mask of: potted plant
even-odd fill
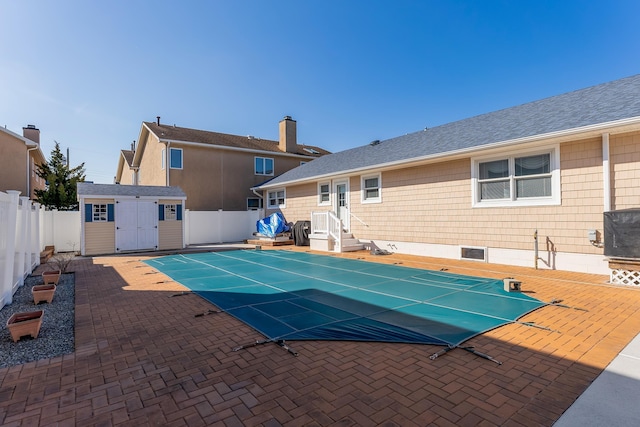
[[[49,270],[43,272],[42,275],[43,280],[45,285],[50,284],[52,284],[57,285],[61,274],[61,270]]]
[[[44,310],[38,310],[40,311],[15,313],[7,320],[7,327],[9,330],[13,341],[16,342],[22,337],[28,335],[35,339],[38,335],[42,323],[42,319],[44,314]]]
[[[36,285],[32,287],[32,292],[34,304],[38,304],[43,301],[46,301],[47,303],[51,303],[53,299],[55,292],[56,288],[56,284],[50,284]]]

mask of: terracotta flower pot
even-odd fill
[[[36,285],[32,287],[32,293],[35,305],[41,303],[39,302],[46,301],[47,303],[51,303],[55,294],[56,286],[55,284],[45,284],[43,285]]]
[[[42,273],[43,280],[45,285],[48,284],[52,284],[57,285],[61,274],[61,270],[49,270],[51,271],[46,271]]]
[[[14,342],[17,342],[21,337],[29,335],[34,339],[38,336],[44,314],[44,310],[38,310],[40,311],[15,313],[7,321],[7,327],[9,330],[12,338]]]

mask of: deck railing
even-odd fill
[[[342,248],[342,223],[335,213],[330,211],[323,212],[311,212],[311,234],[324,234],[329,236],[334,239],[335,245],[334,247],[336,252],[341,252]]]

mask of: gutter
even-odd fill
[[[375,170],[380,171],[397,168],[399,166],[408,166],[428,162],[432,163],[436,161],[445,159],[452,160],[459,157],[466,157],[476,152],[482,151],[503,149],[518,145],[538,142],[554,138],[561,138],[569,140],[573,136],[579,135],[593,133],[597,135],[601,135],[601,131],[610,127],[632,126],[636,127],[640,125],[640,116],[636,117],[566,130],[519,138],[478,146],[418,157],[363,167],[327,173],[298,179],[289,181],[279,182],[272,184],[267,183],[257,188],[264,189],[281,187],[309,182],[331,177],[346,176]],[[556,143],[565,141],[554,141]]]

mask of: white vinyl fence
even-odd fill
[[[261,218],[262,212],[257,210],[251,211],[194,211],[186,210],[184,227],[185,233],[185,244],[188,245],[214,243],[222,243],[237,242],[252,238],[254,233],[257,229],[256,223]]]
[[[0,308],[11,303],[14,294],[18,288],[24,284],[24,279],[39,264],[40,244],[40,220],[39,215],[41,211],[39,204],[33,203],[26,197],[19,197],[20,191],[8,191],[5,193],[0,191]]]
[[[74,252],[80,250],[81,228],[81,213],[77,211],[46,211],[38,204],[31,201],[26,197],[20,197],[17,191],[0,192],[0,308],[11,303],[14,294],[18,288],[24,284],[24,280],[40,263],[39,253],[47,246],[54,246],[57,252]],[[251,238],[256,229],[256,223],[261,217],[262,211],[185,211],[184,230],[185,245],[209,244],[237,242]]]

